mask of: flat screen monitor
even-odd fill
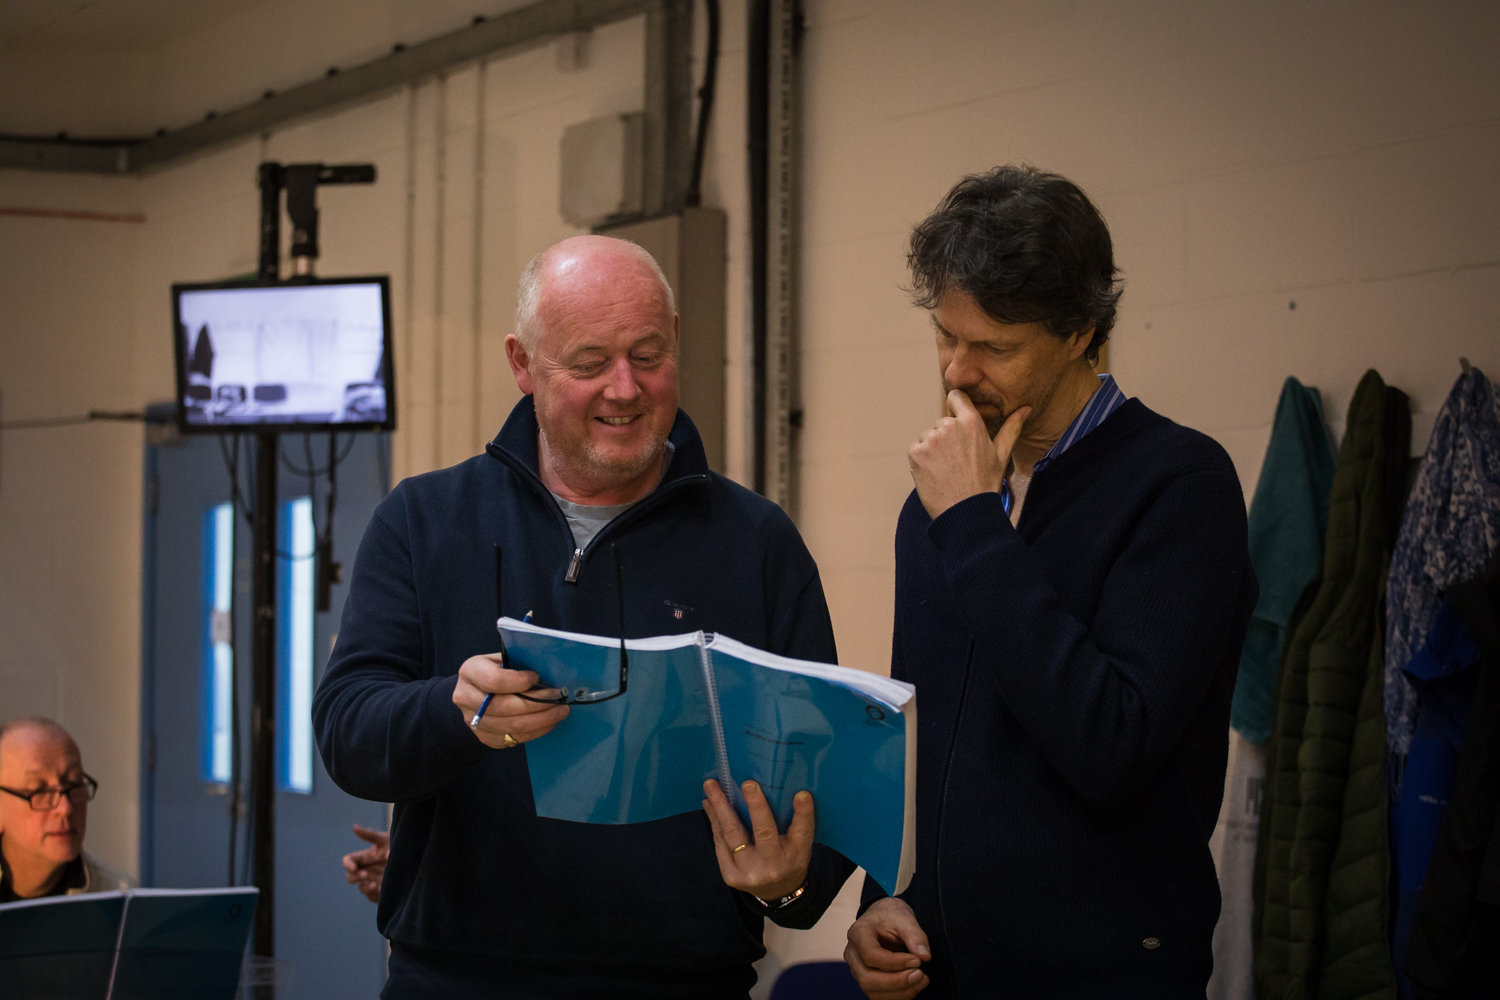
[[[183,432],[392,430],[396,426],[388,277],[375,276],[257,284],[233,283],[173,285],[177,399],[180,426]]]

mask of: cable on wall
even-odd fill
[[[403,298],[403,319],[399,337],[399,345],[401,370],[407,374],[411,372],[415,287],[415,217],[417,150],[417,84],[413,83],[407,86],[406,131],[406,171]],[[411,404],[409,394],[402,394],[405,411],[401,418],[405,431],[401,434],[403,474],[410,474],[412,462]]]
[[[699,91],[700,102],[691,180],[685,201],[688,206],[694,207],[701,206],[702,200],[701,189],[707,134],[715,99],[720,43],[720,0],[705,0],[707,15],[707,41],[703,82]]]
[[[435,221],[433,331],[433,430],[432,469],[442,468],[443,410],[444,283],[446,202],[447,76],[443,74],[437,77],[435,120]]]
[[[146,414],[136,411],[113,411],[91,410],[83,414],[44,418],[38,418],[7,421],[0,421],[0,431],[41,429],[75,425],[101,421],[129,422],[138,421],[147,421]]]
[[[485,176],[486,116],[485,104],[486,93],[487,61],[479,60],[476,69],[476,107],[474,185],[472,220],[473,246],[472,316],[471,399],[472,439],[476,448],[482,451],[485,438],[482,416],[482,357],[482,278],[483,220]]]
[[[236,886],[239,820],[242,793],[241,785],[240,725],[235,618],[235,587],[231,585],[228,615],[229,635],[229,670],[231,731],[230,746],[230,787],[227,886]],[[238,481],[240,436],[237,432],[233,437],[232,455],[224,443],[224,435],[217,435],[221,452],[225,459],[230,482],[231,526],[236,522],[242,506]],[[236,551],[238,533],[231,531],[232,546]],[[237,564],[237,551],[231,555],[231,565]]]

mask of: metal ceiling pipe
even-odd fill
[[[544,43],[557,36],[586,30],[641,14],[663,3],[674,8],[681,0],[543,0],[411,47],[399,46],[390,55],[329,75],[164,135],[111,144],[71,140],[0,137],[0,168],[125,174],[165,165],[181,157],[273,129],[292,120],[327,111],[488,56],[508,54]]]

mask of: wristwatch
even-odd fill
[[[804,894],[808,887],[808,882],[804,882],[802,886],[787,895],[774,900],[767,900],[747,893],[764,907],[769,910],[778,910],[784,908]]]

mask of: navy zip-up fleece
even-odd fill
[[[922,1000],[961,997],[1202,998],[1212,967],[1211,940],[1221,901],[1208,845],[1220,808],[1227,757],[1228,711],[1244,635],[1257,590],[1248,559],[1244,498],[1232,463],[1219,444],[1129,401],[1032,479],[1018,527],[1012,528],[997,493],[967,498],[932,521],[913,492],[900,516],[896,541],[896,601],[892,675],[916,684],[921,696],[918,750],[916,876],[904,897],[931,940],[930,984]],[[884,894],[867,880],[864,905]]]
[[[793,525],[778,506],[708,470],[699,434],[680,410],[670,436],[676,451],[660,487],[605,528],[582,553],[570,583],[574,547],[563,513],[538,477],[536,412],[530,396],[519,402],[487,452],[450,469],[406,479],[379,505],[361,543],[332,661],[314,699],[313,717],[321,755],[334,782],[354,796],[397,803],[377,922],[394,949],[385,997],[546,996],[743,997],[755,980],[750,964],[763,955],[761,906],[722,882],[706,816],[700,812],[637,825],[588,825],[536,817],[523,747],[497,751],[480,743],[451,699],[459,666],[471,655],[496,652],[493,544],[504,548],[504,613],[554,628],[611,635],[618,631],[616,591],[607,546],[618,544],[624,571],[628,637],[715,631],[778,654],[834,663],[834,637],[817,569]],[[804,897],[774,915],[788,926],[809,927],[830,903],[854,865],[819,844]]]

